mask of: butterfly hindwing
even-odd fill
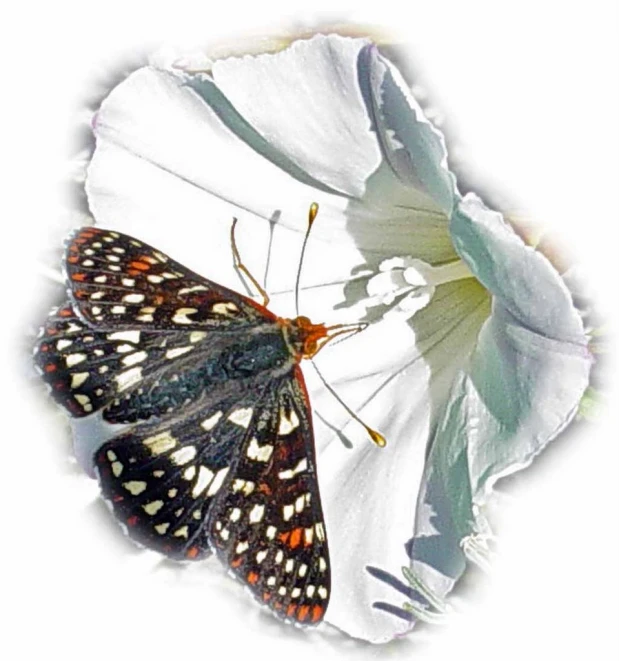
[[[103,496],[110,503],[118,521],[125,526],[130,537],[141,544],[175,559],[199,559],[209,554],[208,532],[206,523],[213,500],[225,481],[235,449],[242,440],[245,429],[229,418],[238,407],[238,402],[223,399],[188,411],[185,417],[174,417],[162,422],[137,424],[131,430],[108,441],[96,452],[95,461]]]
[[[218,496],[209,515],[210,536],[219,556],[250,589],[256,597],[286,619],[307,624],[318,623],[322,618],[328,603],[330,587],[329,558],[317,480],[309,405],[300,369],[296,367],[293,375],[284,379],[274,387],[248,424],[247,434],[227,477],[227,483]]]
[[[239,327],[269,319],[274,319],[274,315],[249,299],[200,276],[143,242],[124,234],[95,227],[85,227],[75,232],[67,241],[65,265],[70,297],[75,304],[76,312],[89,324],[95,327],[120,330],[187,330],[213,328],[220,329]]]

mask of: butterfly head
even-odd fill
[[[345,334],[358,332],[364,328],[366,324],[340,324],[332,326],[326,326],[322,324],[313,324],[306,316],[299,316],[293,319],[280,319],[287,343],[295,357],[299,360],[305,358],[313,358],[321,348],[336,337]]]

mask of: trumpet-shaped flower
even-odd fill
[[[380,643],[409,630],[415,617],[400,606],[418,593],[400,581],[404,565],[440,600],[451,588],[480,541],[484,521],[479,513],[496,479],[527,465],[570,420],[586,387],[591,363],[582,322],[560,275],[544,256],[527,246],[501,217],[473,195],[460,196],[448,167],[443,139],[427,121],[397,69],[367,40],[318,35],[277,53],[206,62],[201,72],[151,66],[136,71],[109,94],[93,121],[97,144],[87,175],[88,201],[97,222],[141,238],[214,281],[239,289],[229,248],[230,220],[238,216],[237,236],[244,261],[272,295],[271,309],[280,316],[294,315],[293,285],[310,203],[320,203],[301,275],[300,312],[317,322],[369,321],[368,329],[321,352],[316,361],[328,382],[359,417],[386,436],[387,446],[380,449],[368,441],[365,432],[309,369],[305,370],[314,416],[319,478],[332,561],[332,595],[325,620],[353,636]],[[86,466],[100,437],[91,424],[76,450]]]

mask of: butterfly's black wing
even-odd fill
[[[276,319],[271,312],[246,297],[210,281],[195,273],[150,246],[127,235],[94,227],[84,227],[69,237],[65,257],[65,265],[70,298],[77,314],[92,327],[110,330],[179,330],[212,329],[219,330],[262,323],[266,319]]]
[[[127,235],[87,226],[75,232],[68,240],[65,261],[69,301],[50,314],[35,347],[35,361],[56,400],[76,418],[104,409],[105,420],[116,423],[132,422],[166,414],[197,399],[209,383],[195,368],[197,362],[207,360],[204,352],[215,353],[223,334],[240,333],[256,326],[275,323],[271,312],[247,298],[199,276],[153,248]]]
[[[211,546],[253,593],[282,617],[308,625],[321,621],[329,599],[329,561],[317,481],[309,403],[300,371],[273,314],[252,301],[200,277],[137,239],[97,228],[83,228],[69,239],[66,257],[69,301],[52,313],[37,344],[35,360],[57,400],[75,417],[100,410],[108,422],[142,422],[105,443],[96,453],[95,460],[103,494],[132,538],[171,557],[194,559],[207,555]]]
[[[290,377],[283,379],[267,392],[259,410],[255,412],[241,446],[228,474],[226,483],[213,504],[209,517],[210,537],[218,555],[251,590],[260,601],[267,604],[285,619],[307,624],[321,622],[328,603],[330,588],[329,558],[316,471],[313,435],[309,403],[301,372],[297,365]]]
[[[255,391],[251,400],[211,393],[208,403],[197,407],[183,419],[176,418],[156,424],[145,423],[106,443],[95,455],[102,492],[132,539],[176,559],[195,559],[207,556],[211,547],[256,597],[284,618],[309,625],[321,621],[329,599],[330,581],[328,551],[318,488],[309,405],[300,373],[296,367],[294,373],[269,383]]]
[[[183,371],[178,359],[184,357],[185,362],[204,349],[207,332],[195,331],[188,333],[173,332],[99,330],[90,326],[75,311],[74,304],[68,302],[51,311],[34,349],[34,361],[55,400],[74,417],[82,417],[108,406],[104,416],[111,422],[133,422],[141,417],[134,413],[140,408],[135,401],[139,390],[151,393],[155,381],[164,382],[166,371],[177,366]],[[159,408],[146,404],[142,408],[142,418],[147,418],[156,413],[161,413],[171,405],[159,397]],[[182,387],[175,391],[185,399]]]
[[[108,441],[96,452],[95,461],[103,496],[110,503],[116,517],[135,541],[175,559],[199,559],[209,554],[207,520],[213,499],[223,485],[234,455],[243,439],[245,427],[241,424],[246,407],[237,394],[215,392],[203,404],[190,410],[182,417],[173,416],[155,423],[150,422],[135,426],[131,430]]]

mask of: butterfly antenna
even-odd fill
[[[366,431],[374,443],[381,448],[386,446],[386,440],[382,434],[372,428],[364,422],[359,417],[342,399],[330,384],[326,380],[313,360],[311,362],[318,376],[325,387],[342,406],[352,418],[360,424]],[[310,205],[308,216],[308,224],[301,251],[295,286],[295,305],[297,318],[299,316],[299,299],[300,279],[302,266],[311,229],[319,209],[319,205],[315,202]],[[329,337],[332,339],[338,335],[351,332],[356,333],[366,329],[367,323],[358,324],[356,329],[349,326],[334,326],[330,327],[331,330],[340,329]]]
[[[302,246],[296,278],[295,289],[295,301],[296,315],[299,316],[299,297],[300,279],[302,266],[310,232],[314,221],[317,215],[320,206],[314,201],[310,206],[308,214],[308,223],[304,239]]]
[[[357,414],[347,405],[333,388],[327,381],[318,368],[314,361],[311,361],[315,371],[325,387],[338,401],[351,417],[364,427],[371,439],[377,446],[382,448],[386,446],[386,440],[384,436],[361,420]]]

